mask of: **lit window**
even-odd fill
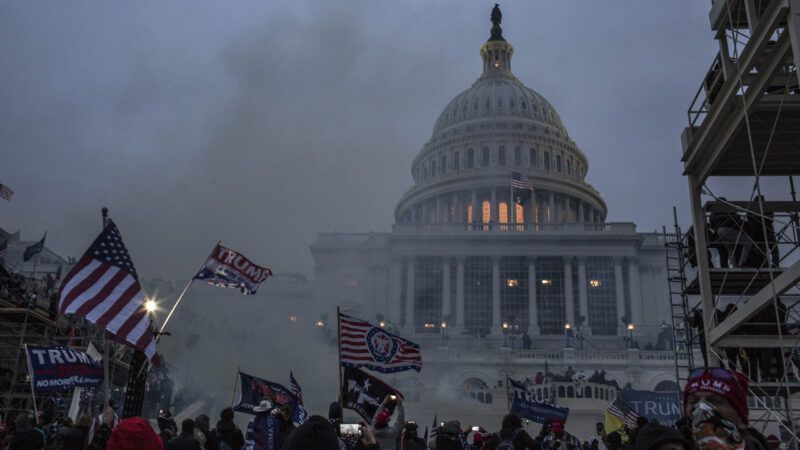
[[[483,201],[482,204],[482,222],[485,223],[489,223],[491,220],[491,205],[489,201]]]
[[[523,224],[524,214],[523,206],[519,204],[515,204],[515,220],[517,224]]]
[[[468,205],[467,208],[467,223],[472,223],[473,221],[473,216],[472,205]]]
[[[506,282],[506,286],[509,287],[515,287],[519,286],[519,280],[517,279],[507,279]]]
[[[589,284],[590,284],[591,287],[600,287],[601,285],[601,281],[598,279],[592,279]]]
[[[499,205],[499,222],[505,224],[509,222],[508,217],[508,207],[507,203],[503,202],[502,201]]]
[[[542,285],[550,285],[552,284],[552,280],[548,279],[542,279],[541,282]]]

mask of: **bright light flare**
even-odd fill
[[[146,300],[144,305],[147,312],[150,313],[154,313],[158,308],[156,301],[152,299],[147,299],[149,300]]]

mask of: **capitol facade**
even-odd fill
[[[592,435],[617,387],[628,385],[639,390],[675,390],[675,367],[670,336],[671,320],[664,245],[661,234],[637,232],[634,222],[606,222],[607,207],[600,193],[585,181],[590,167],[588,155],[572,140],[557,111],[543,96],[522,83],[512,72],[513,48],[497,25],[480,49],[482,72],[473,85],[456,96],[444,109],[411,166],[414,185],[404,193],[397,204],[391,233],[320,233],[310,248],[314,261],[314,309],[331,319],[337,306],[348,313],[384,325],[423,345],[423,372],[393,374],[386,379],[408,394],[408,416],[425,425],[432,417],[461,419],[462,424],[498,424],[507,410],[505,377],[533,380],[538,371],[557,375],[606,373],[587,382],[559,381],[532,388],[546,399],[571,408],[567,429],[583,438]],[[529,180],[532,189],[511,189],[514,172]]]

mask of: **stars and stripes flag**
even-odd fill
[[[633,429],[637,427],[637,420],[639,416],[632,408],[620,399],[618,398],[608,405],[607,412],[609,413],[623,422],[628,428]]]
[[[302,390],[295,378],[292,371],[290,371],[290,390],[295,396],[301,404],[303,403],[302,396]]]
[[[3,200],[9,201],[12,199],[14,192],[11,188],[1,183],[0,184],[0,198],[5,199]]]
[[[348,367],[363,367],[383,373],[391,373],[408,370],[421,371],[422,362],[420,346],[412,342],[388,332],[384,329],[373,325],[365,321],[339,313],[340,359],[342,365]]]
[[[533,187],[529,180],[529,177],[523,176],[518,172],[512,172],[511,184],[512,188],[516,189],[532,191]]]
[[[156,344],[150,317],[145,308],[145,294],[140,285],[136,271],[116,225],[110,219],[104,229],[64,279],[59,290],[59,314],[76,314],[105,329],[114,337],[145,353],[150,360],[157,364]]]

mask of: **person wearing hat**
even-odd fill
[[[382,449],[390,449],[395,443],[396,438],[400,433],[405,422],[405,413],[402,398],[398,396],[387,396],[375,412],[370,424],[376,439]]]
[[[497,447],[504,443],[515,450],[536,449],[540,448],[539,444],[525,431],[522,423],[522,419],[516,414],[508,414],[503,419],[501,425],[501,430],[493,435],[492,444]]]
[[[551,430],[549,434],[542,439],[541,448],[544,450],[553,450],[557,448],[560,450],[577,450],[581,448],[581,443],[575,436],[565,431],[564,420],[556,418],[552,421]]]
[[[418,423],[410,421],[404,425],[395,448],[399,450],[424,450],[428,448],[424,440],[418,436]]]
[[[279,450],[281,447],[279,432],[279,425],[277,417],[273,413],[274,409],[272,404],[269,400],[263,399],[258,406],[253,408],[254,418],[248,423],[245,438],[245,445],[248,450]]]
[[[228,407],[220,411],[220,419],[217,423],[216,427],[209,435],[209,439],[206,444],[206,448],[217,450],[241,450],[245,443],[244,436],[242,432],[234,422],[234,412],[232,408]]]
[[[436,450],[465,450],[469,448],[467,443],[459,421],[455,420],[451,420],[444,423],[440,428],[436,438]]]
[[[166,448],[168,443],[177,435],[177,425],[169,410],[160,410],[157,419],[157,423],[159,430],[159,435],[165,448]]]
[[[105,446],[105,450],[165,450],[160,438],[145,419],[135,417],[122,420],[109,436]]]
[[[659,423],[649,423],[638,430],[634,444],[634,450],[688,450],[692,448],[692,444],[686,441],[680,432],[676,429],[660,425]]]
[[[740,372],[723,368],[700,368],[691,372],[684,389],[684,412],[689,421],[703,411],[708,411],[728,421],[737,430],[747,449],[767,449],[768,445],[764,437],[756,430],[748,427],[749,411],[747,404],[748,380],[746,376]],[[700,430],[692,423],[696,438]]]

